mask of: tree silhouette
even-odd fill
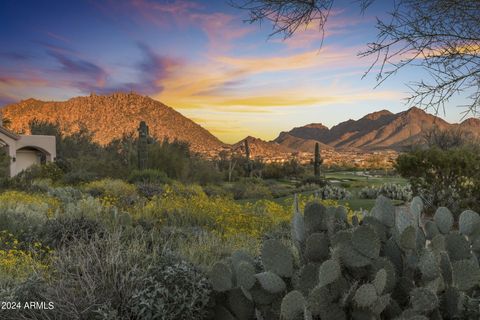
[[[372,56],[376,58],[366,74],[378,67],[377,80],[378,85],[408,65],[419,67],[427,72],[428,78],[408,84],[412,91],[408,103],[427,109],[432,109],[437,113],[445,108],[446,103],[456,94],[463,95],[469,102],[463,106],[465,114],[479,115],[480,111],[480,2],[476,0],[391,0],[392,8],[386,19],[377,19],[376,28],[378,32],[376,40],[367,44],[367,48],[358,55],[363,57]],[[233,6],[249,11],[249,22],[261,22],[265,20],[273,23],[273,35],[280,33],[286,38],[290,37],[300,28],[304,28],[312,23],[317,24],[323,41],[324,28],[336,0],[234,0]],[[357,0],[362,13],[376,0]]]

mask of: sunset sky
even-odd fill
[[[44,100],[64,100],[81,95],[110,93],[116,91],[133,91],[150,96],[170,106],[205,127],[225,142],[235,142],[249,134],[269,140],[275,138],[279,132],[314,122],[321,122],[329,127],[350,118],[356,119],[370,112],[386,109],[397,112],[408,108],[403,99],[409,95],[408,82],[420,80],[426,76],[421,70],[411,68],[405,70],[375,89],[375,72],[362,79],[372,60],[356,57],[376,35],[375,24],[376,16],[382,17],[391,6],[390,1],[379,1],[363,15],[354,0],[337,1],[327,26],[323,47],[318,26],[310,25],[291,38],[284,41],[281,37],[268,37],[273,27],[267,23],[261,25],[244,23],[248,13],[231,7],[227,1],[156,1],[152,0],[104,1],[39,1],[3,0],[0,4],[0,43],[0,106],[31,97]],[[463,101],[455,99],[447,110],[445,117],[448,121],[459,122],[463,110],[455,107]]]

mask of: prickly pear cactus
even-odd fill
[[[217,293],[216,319],[261,320],[271,319],[292,320],[353,319],[480,319],[480,269],[479,265],[480,243],[480,215],[468,210],[460,214],[457,231],[453,215],[447,208],[439,208],[431,221],[422,216],[423,204],[420,198],[415,197],[410,205],[400,208],[394,207],[389,199],[381,196],[377,200],[374,208],[361,219],[352,219],[352,223],[348,222],[342,209],[327,208],[318,202],[307,203],[303,215],[296,204],[292,220],[291,244],[275,239],[266,240],[260,251],[260,264],[243,251],[235,252],[232,257],[214,265],[211,274],[212,286]]]

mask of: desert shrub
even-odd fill
[[[109,229],[113,229],[119,226],[131,225],[132,221],[129,213],[119,209],[110,203],[105,203],[104,199],[100,199],[89,196],[74,202],[65,203],[63,217],[84,218],[100,222],[105,227]]]
[[[80,190],[70,186],[66,186],[64,187],[54,187],[48,188],[47,193],[49,196],[54,197],[58,199],[63,203],[67,203],[72,202],[79,200],[84,196],[83,194]]]
[[[166,174],[166,173],[160,170],[156,169],[146,169],[144,170],[136,170],[132,171],[128,179],[129,183],[158,184],[164,184],[170,182],[170,180]]]
[[[164,232],[168,230],[168,235],[166,235],[172,245],[172,249],[174,249],[185,259],[204,270],[208,270],[214,263],[230,256],[234,251],[242,249],[254,255],[258,254],[259,244],[259,240],[248,235],[242,234],[235,234],[225,238],[216,232],[209,231],[196,228],[186,229],[180,230],[176,228],[163,228]]]
[[[44,271],[48,268],[48,256],[50,252],[49,248],[38,242],[32,244],[21,242],[11,233],[6,230],[2,230],[0,233],[0,288],[11,287],[25,280],[34,273]]]
[[[10,191],[0,194],[0,230],[7,230],[16,236],[20,241],[31,242],[38,240],[41,229],[44,223],[58,211],[60,207],[60,202],[56,199],[45,195],[35,194],[29,194],[24,192],[14,191]]]
[[[59,181],[63,178],[64,172],[57,166],[55,162],[49,162],[42,165],[34,165],[24,170],[11,179],[12,181],[12,185],[18,188],[28,189],[32,186],[32,181],[37,180],[44,179],[48,179],[54,182]]]
[[[399,156],[396,163],[396,169],[401,175],[409,180],[414,195],[420,195],[425,202],[429,211],[433,213],[436,208],[443,206],[450,208],[456,216],[463,210],[469,208],[475,210],[480,210],[480,146],[475,146],[466,145],[449,149],[441,149],[437,147],[433,147],[428,149],[417,149]]]
[[[104,203],[122,206],[130,205],[136,201],[138,196],[136,192],[135,186],[122,180],[105,178],[107,179],[98,180],[90,182],[83,186],[85,192],[89,193],[93,196],[101,198]]]
[[[338,186],[329,184],[323,187],[322,187],[316,191],[322,199],[344,200],[349,199],[351,196],[350,192],[343,188]]]
[[[267,185],[265,184],[263,180],[254,178],[246,178],[241,180],[240,180],[231,184],[227,185],[228,190],[233,194],[234,199],[252,199],[271,198],[272,196],[271,192]]]
[[[80,169],[72,171],[68,171],[64,176],[62,180],[63,183],[69,185],[75,185],[90,182],[96,179],[97,177],[96,173],[90,172],[85,170],[80,168]]]
[[[379,186],[368,186],[361,189],[359,193],[359,197],[366,199],[376,199],[378,196],[382,195],[390,199],[397,200],[406,201],[410,201],[412,198],[412,191],[410,185],[404,185],[389,183],[385,183]]]
[[[41,194],[28,193],[19,191],[8,191],[0,194],[0,210],[5,210],[33,212],[43,215],[48,216],[53,216],[60,206],[60,202],[56,199],[52,197]]]
[[[73,241],[87,241],[96,236],[102,237],[106,231],[103,225],[99,221],[83,216],[74,217],[62,215],[54,219],[51,219],[46,222],[42,228],[42,235],[43,243],[51,247],[56,248],[66,245],[70,245]]]
[[[154,198],[152,197],[157,196],[161,195],[164,189],[162,185],[160,185],[152,183],[136,183],[137,191],[140,195],[149,199]]]
[[[228,258],[213,265],[210,274],[213,289],[219,294],[215,317],[225,319],[362,319],[478,319],[480,315],[480,271],[478,255],[480,251],[477,244],[480,232],[480,215],[470,210],[465,211],[460,215],[458,231],[454,229],[453,214],[446,208],[438,209],[433,219],[423,224],[423,203],[419,197],[414,198],[409,207],[396,210],[389,199],[380,196],[371,212],[366,215],[360,224],[356,219],[349,223],[345,209],[326,207],[317,201],[308,203],[303,211],[295,210],[291,225],[291,245],[276,239],[268,239],[263,242],[260,259],[252,257],[244,251],[236,251]]]
[[[46,192],[52,187],[53,183],[54,182],[50,179],[47,179],[43,178],[41,179],[36,179],[31,182],[30,191],[37,192]]]
[[[49,316],[58,319],[178,319],[203,319],[208,314],[210,297],[210,286],[205,276],[191,265],[169,253],[164,244],[151,234],[115,232],[102,238],[96,236],[89,241],[79,241],[56,251],[52,266],[52,276],[38,280],[30,279],[15,292],[16,297],[29,297],[29,302],[33,297],[39,301],[52,301],[56,304],[54,310],[49,310]],[[21,316],[29,318],[35,315],[36,310],[22,310]],[[179,315],[179,310],[183,310],[183,315]]]
[[[213,314],[212,305],[213,301],[211,293],[211,286],[206,276],[189,263],[178,258],[170,253],[164,253],[158,262],[149,266],[144,272],[136,274],[135,281],[141,284],[132,294],[130,302],[133,316],[138,319],[161,319],[170,320],[183,319],[187,320],[192,319],[211,319]]]
[[[225,197],[232,197],[232,195],[230,191],[223,186],[221,185],[220,185],[209,184],[202,187],[203,191],[210,197],[218,196]]]
[[[315,185],[321,187],[323,187],[327,185],[327,181],[325,179],[318,177],[313,176],[309,176],[302,179],[297,185],[297,187],[300,187],[304,185]]]

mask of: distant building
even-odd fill
[[[0,147],[4,147],[6,150],[6,154],[10,157],[9,176],[12,177],[24,170],[35,164],[42,164],[46,162],[50,162],[54,160],[56,156],[56,145],[55,136],[35,135],[18,135],[3,127],[0,121]]]

